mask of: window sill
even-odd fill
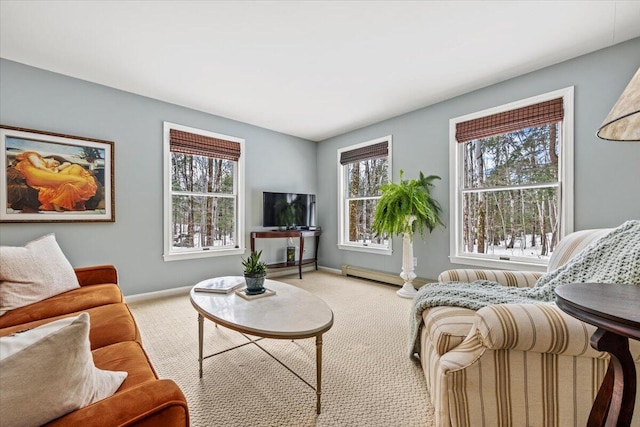
[[[163,257],[165,262],[170,261],[175,261],[193,259],[216,257],[220,256],[241,255],[245,253],[245,248],[234,248],[233,249],[215,250],[206,250],[192,251],[180,253],[176,253],[164,254]]]
[[[450,262],[456,264],[463,264],[473,266],[479,266],[487,268],[520,271],[524,271],[547,272],[547,264],[540,263],[528,262],[521,260],[500,260],[469,256],[450,256]]]
[[[337,244],[338,248],[341,250],[345,250],[349,251],[371,253],[381,255],[392,255],[392,249],[388,248],[383,248],[367,246],[359,245]]]

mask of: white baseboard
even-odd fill
[[[183,294],[188,295],[192,287],[193,286],[184,286],[186,287],[173,288],[165,290],[129,295],[125,297],[126,303],[140,302],[155,299]],[[296,266],[284,269],[280,271],[268,273],[267,278],[271,278],[294,274],[298,274],[298,270]],[[319,266],[317,269],[337,274],[342,274],[340,270]],[[313,265],[303,266],[302,272],[307,272],[314,271],[315,267]]]
[[[187,286],[185,287],[173,288],[165,290],[151,292],[131,295],[125,297],[126,303],[138,302],[172,296],[184,294],[185,295],[189,294],[190,291],[193,286]]]

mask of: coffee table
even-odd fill
[[[321,411],[322,337],[333,325],[333,312],[323,300],[305,290],[266,278],[264,286],[276,292],[276,295],[247,300],[233,292],[226,294],[207,293],[191,290],[190,295],[191,303],[198,313],[199,363],[199,377],[203,376],[202,360],[249,344],[254,344],[291,372],[316,392],[316,411],[319,415]],[[316,387],[312,385],[257,343],[263,338],[280,339],[302,339],[316,337]],[[203,336],[204,318],[211,320],[216,324],[239,332],[248,339],[246,343],[203,357]],[[254,340],[247,335],[261,337]]]

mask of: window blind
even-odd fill
[[[457,142],[461,143],[473,140],[502,134],[526,128],[558,122],[563,120],[564,113],[562,97],[540,103],[462,122],[456,124],[456,138]]]
[[[241,147],[239,143],[222,139],[187,132],[174,129],[170,129],[170,151],[190,155],[195,155],[219,158],[232,161],[238,161],[241,154]]]
[[[340,158],[340,163],[343,165],[356,162],[363,160],[380,158],[388,156],[388,141],[378,143],[347,151],[342,151]]]

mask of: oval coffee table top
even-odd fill
[[[321,299],[305,290],[277,281],[266,279],[264,285],[268,289],[275,291],[275,295],[248,300],[232,292],[224,294],[190,291],[191,302],[195,309],[204,317],[221,325],[240,332],[251,334],[268,338],[297,339],[312,337],[327,331],[333,325],[333,313],[329,306]]]

